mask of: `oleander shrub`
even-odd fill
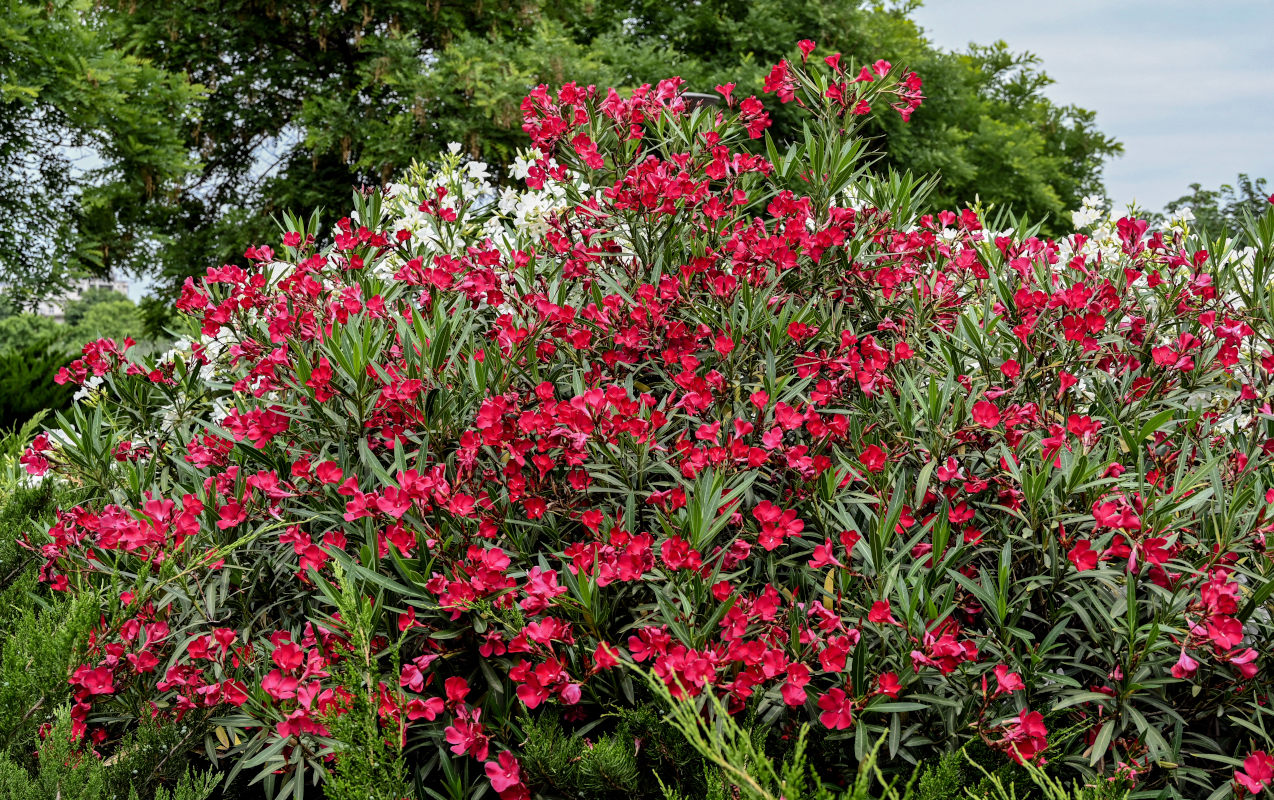
[[[18,544],[35,527],[52,525],[58,504],[72,506],[86,498],[84,490],[51,480],[23,486],[14,470],[23,450],[14,443],[30,440],[31,424],[0,441],[0,797],[17,800],[165,798],[201,800],[216,788],[217,775],[192,773],[187,766],[191,745],[201,743],[203,733],[158,721],[143,720],[120,741],[109,759],[100,758],[71,735],[70,712],[74,690],[66,678],[82,657],[99,617],[98,598],[92,591],[73,594],[54,592],[37,580],[42,556]]]
[[[675,79],[626,94],[571,84],[535,88],[521,106],[531,146],[513,167],[526,190],[494,190],[484,164],[447,152],[381,192],[362,192],[332,230],[289,216],[282,238],[186,284],[177,305],[190,333],[171,353],[137,358],[111,339],[93,343],[58,377],[89,392],[22,456],[27,470],[90,493],[25,538],[48,588],[102,603],[70,678],[72,731],[109,759],[144,719],[201,732],[197,749],[239,789],[282,795],[464,797],[763,796],[741,776],[787,763],[812,797],[850,791],[868,762],[879,785],[1040,793],[1035,773],[1095,796],[1217,797],[1269,786],[1271,524],[1274,214],[1250,220],[1252,249],[1200,243],[1183,222],[1157,232],[1138,219],[1082,211],[1084,230],[1056,241],[980,207],[925,214],[925,178],[874,171],[857,123],[872,110],[908,116],[922,100],[920,77],[885,62],[854,64],[802,42],[800,54],[774,67],[765,88],[808,120],[797,141],[772,142],[764,102],[720,85],[720,107],[690,106]],[[743,731],[745,764],[708,755],[664,715]]]

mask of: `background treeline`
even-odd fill
[[[883,114],[867,127],[881,149],[881,164],[940,176],[934,207],[949,208],[979,198],[1059,232],[1084,195],[1102,193],[1101,166],[1123,150],[1084,108],[1054,104],[1043,92],[1051,82],[1037,58],[1000,42],[949,53],[934,46],[909,16],[919,3],[846,0],[485,0],[481,2],[356,0],[0,0],[0,204],[11,212],[0,230],[0,276],[10,283],[9,299],[29,305],[86,271],[155,279],[158,300],[146,309],[149,329],[159,331],[173,292],[185,277],[239,257],[244,241],[265,240],[282,210],[343,209],[352,186],[380,184],[453,140],[498,166],[508,163],[523,141],[519,103],[530,86],[567,80],[626,88],[680,74],[691,90],[707,92],[728,79],[739,83],[736,94],[759,93],[766,70],[800,38],[814,38],[821,54],[839,51],[859,62],[883,57],[921,73],[928,99],[909,125]],[[1264,202],[1268,188],[1241,175],[1237,189],[1197,187],[1170,208],[1193,204],[1202,222],[1220,227],[1236,219],[1236,206]],[[775,108],[777,135],[794,125],[791,109]]]
[[[1050,81],[1033,55],[1015,52],[1002,42],[949,53],[934,47],[908,15],[917,3],[850,0],[487,0],[483,2],[356,0],[4,0],[0,39],[0,201],[18,221],[0,230],[0,266],[15,285],[12,296],[31,300],[77,269],[157,276],[163,296],[189,275],[240,256],[244,242],[264,239],[281,210],[341,209],[353,186],[381,183],[453,140],[497,165],[508,163],[523,141],[519,103],[530,86],[567,80],[627,88],[679,74],[693,91],[709,92],[728,79],[739,83],[736,95],[759,94],[765,73],[799,38],[815,39],[821,55],[837,51],[857,61],[885,58],[921,74],[928,99],[908,126],[889,113],[870,123],[885,165],[941,175],[934,203],[945,208],[980,197],[1056,229],[1083,195],[1101,191],[1101,164],[1122,150],[1085,109],[1055,104],[1042,93]],[[795,115],[775,103],[776,135],[793,126]],[[150,309],[154,328],[165,304]]]

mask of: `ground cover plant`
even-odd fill
[[[1180,220],[1164,230],[1082,208],[1082,231],[1056,241],[980,207],[924,213],[930,180],[897,171],[874,177],[857,125],[875,109],[907,119],[923,100],[922,77],[883,61],[859,65],[806,41],[768,74],[763,99],[718,86],[721,106],[691,106],[675,78],[625,94],[576,84],[534,89],[521,105],[529,146],[512,168],[526,189],[494,189],[486,166],[454,149],[381,192],[362,192],[334,229],[289,216],[281,239],[186,283],[178,304],[190,336],[161,357],[129,357],[129,342],[95,341],[58,377],[87,395],[23,453],[25,471],[72,491],[49,521],[21,537],[47,595],[101,608],[73,649],[66,709],[45,737],[70,737],[103,763],[137,754],[139,737],[164,737],[182,765],[210,762],[234,792],[342,797],[860,797],[893,794],[1063,797],[1073,782],[1084,796],[1220,797],[1267,792],[1274,768],[1269,737],[1272,464],[1271,383],[1274,308],[1266,287],[1274,257],[1274,213],[1248,219],[1250,248],[1200,242]],[[788,143],[765,136],[774,104],[805,115],[803,133]],[[198,773],[178,770],[186,792],[202,792]]]

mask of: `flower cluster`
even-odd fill
[[[1271,256],[1212,257],[1189,238],[1123,216],[1101,232],[1055,240],[990,229],[974,208],[920,215],[905,182],[864,172],[853,140],[858,120],[884,105],[906,118],[919,111],[921,79],[884,61],[856,67],[808,42],[769,73],[764,90],[810,114],[808,132],[787,147],[757,148],[770,120],[763,101],[721,85],[722,108],[690,109],[677,79],[622,94],[573,84],[533,89],[521,107],[531,146],[513,168],[526,189],[496,189],[485,166],[452,151],[381,194],[361,195],[324,244],[316,223],[290,218],[278,252],[263,244],[185,286],[177,306],[191,326],[190,344],[143,364],[109,341],[90,346],[66,379],[102,379],[65,432],[36,439],[22,463],[90,486],[94,496],[28,539],[54,589],[107,594],[109,606],[74,672],[76,730],[108,748],[141,707],[162,719],[215,719],[235,744],[228,756],[294,782],[340,767],[331,721],[365,702],[391,745],[410,755],[428,743],[484,777],[503,800],[528,798],[536,780],[519,751],[518,715],[557,714],[567,725],[609,726],[611,711],[643,702],[635,670],[665,684],[676,699],[713,695],[729,713],[755,712],[784,737],[807,723],[827,737],[860,728],[859,743],[891,731],[897,770],[975,736],[1014,760],[1127,774],[1127,764],[1188,764],[1141,777],[1193,793],[1232,779],[1218,767],[1249,733],[1215,733],[1216,705],[1253,718],[1269,697],[1269,616],[1274,322],[1247,278]],[[1250,789],[1268,782],[1268,758],[1257,752],[1233,779]],[[850,775],[861,752],[832,747],[825,769]]]

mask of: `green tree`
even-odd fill
[[[83,270],[104,271],[141,265],[161,234],[180,230],[168,219],[173,188],[194,166],[188,144],[200,90],[183,76],[153,64],[119,42],[118,16],[105,13],[91,0],[0,0],[0,205],[6,209],[7,224],[0,229],[0,279],[6,283],[10,300],[27,306],[64,288],[68,278]]]
[[[110,289],[94,286],[85,289],[79,293],[78,299],[66,302],[63,311],[65,323],[70,326],[76,326],[94,306],[106,303],[129,302],[128,297],[123,293]]]
[[[972,45],[964,52],[946,52],[934,46],[909,16],[920,2],[866,2],[862,0],[815,0],[801,4],[784,0],[620,0],[611,4],[613,18],[623,19],[624,35],[599,31],[599,38],[623,52],[669,53],[675,69],[696,88],[707,91],[730,76],[752,75],[738,90],[758,92],[769,65],[792,52],[794,42],[807,37],[818,43],[814,58],[837,52],[860,63],[882,58],[918,72],[924,80],[926,101],[907,124],[888,112],[874,117],[865,133],[875,136],[885,164],[941,177],[932,203],[947,208],[979,198],[1009,208],[1056,231],[1064,228],[1083,194],[1101,191],[1101,167],[1123,148],[1096,128],[1094,113],[1077,107],[1054,105],[1042,92],[1051,82],[1034,54],[1013,52],[1003,41],[989,46]],[[776,136],[791,133],[796,115],[790,111],[776,116]]]
[[[67,408],[75,390],[75,385],[58,386],[54,380],[57,371],[68,363],[86,342],[105,337],[121,342],[126,336],[141,340],[146,330],[138,307],[122,293],[101,289],[87,289],[80,299],[65,304],[66,325],[49,318],[29,313],[14,314],[0,319],[0,429],[7,430],[21,424],[42,409],[55,411]]]
[[[110,338],[121,344],[127,336],[136,340],[142,338],[145,333],[143,321],[136,305],[125,296],[120,299],[108,300],[89,305],[73,325],[68,318],[69,336],[77,345],[85,342],[102,338]]]
[[[53,379],[57,371],[71,360],[67,353],[65,339],[59,336],[34,339],[13,349],[0,351],[0,430],[12,430],[43,410],[59,411],[68,408],[76,387],[70,384],[57,385]]]
[[[143,322],[138,308],[125,294],[109,289],[95,287],[84,290],[78,299],[67,303],[64,310],[68,338],[77,345],[100,338],[111,338],[121,343],[126,337],[141,339],[145,333]]]
[[[58,386],[53,379],[57,371],[71,360],[71,341],[66,327],[50,318],[28,313],[22,313],[0,318],[0,431],[10,431],[44,409],[53,411],[64,410],[70,403],[76,387],[70,385]]]
[[[0,318],[0,353],[24,348],[35,341],[56,339],[64,329],[53,319],[29,313],[22,313]]]
[[[67,351],[76,350],[82,342],[105,337],[120,341],[130,336],[137,340],[144,336],[144,326],[138,307],[124,294],[109,289],[91,288],[83,292],[79,298],[65,303],[63,325],[50,318],[30,313],[14,314],[0,318],[0,352],[24,348],[36,340],[56,340],[62,343]]]
[[[1234,185],[1224,183],[1216,190],[1204,189],[1200,183],[1190,183],[1190,193],[1166,204],[1165,208],[1168,215],[1176,214],[1185,209],[1190,209],[1195,219],[1194,225],[1211,237],[1226,236],[1237,241],[1245,240],[1243,226],[1245,214],[1258,218],[1274,202],[1266,178],[1251,179],[1248,174],[1240,173]]]
[[[708,91],[728,78],[740,82],[736,93],[759,93],[768,65],[793,52],[796,40],[810,37],[820,44],[815,58],[838,50],[859,61],[885,58],[921,73],[930,99],[907,126],[884,114],[870,125],[887,164],[941,174],[935,202],[945,208],[980,197],[1056,227],[1084,194],[1100,189],[1100,167],[1120,146],[1097,130],[1092,112],[1051,103],[1041,92],[1050,81],[1030,54],[1016,54],[1002,43],[952,54],[935,48],[908,15],[917,4],[838,0],[493,0],[481,3],[421,3],[404,0],[277,3],[273,0],[113,0],[113,19],[126,36],[120,42],[174,74],[185,74],[210,90],[198,125],[186,127],[191,148],[202,156],[202,170],[181,186],[161,260],[169,291],[186,276],[240,256],[244,240],[272,238],[270,218],[287,209],[343,208],[353,185],[380,185],[416,158],[427,158],[452,140],[500,166],[525,141],[518,104],[531,86],[568,80],[627,88],[679,74],[693,90]],[[777,137],[791,132],[795,116],[774,102]]]

